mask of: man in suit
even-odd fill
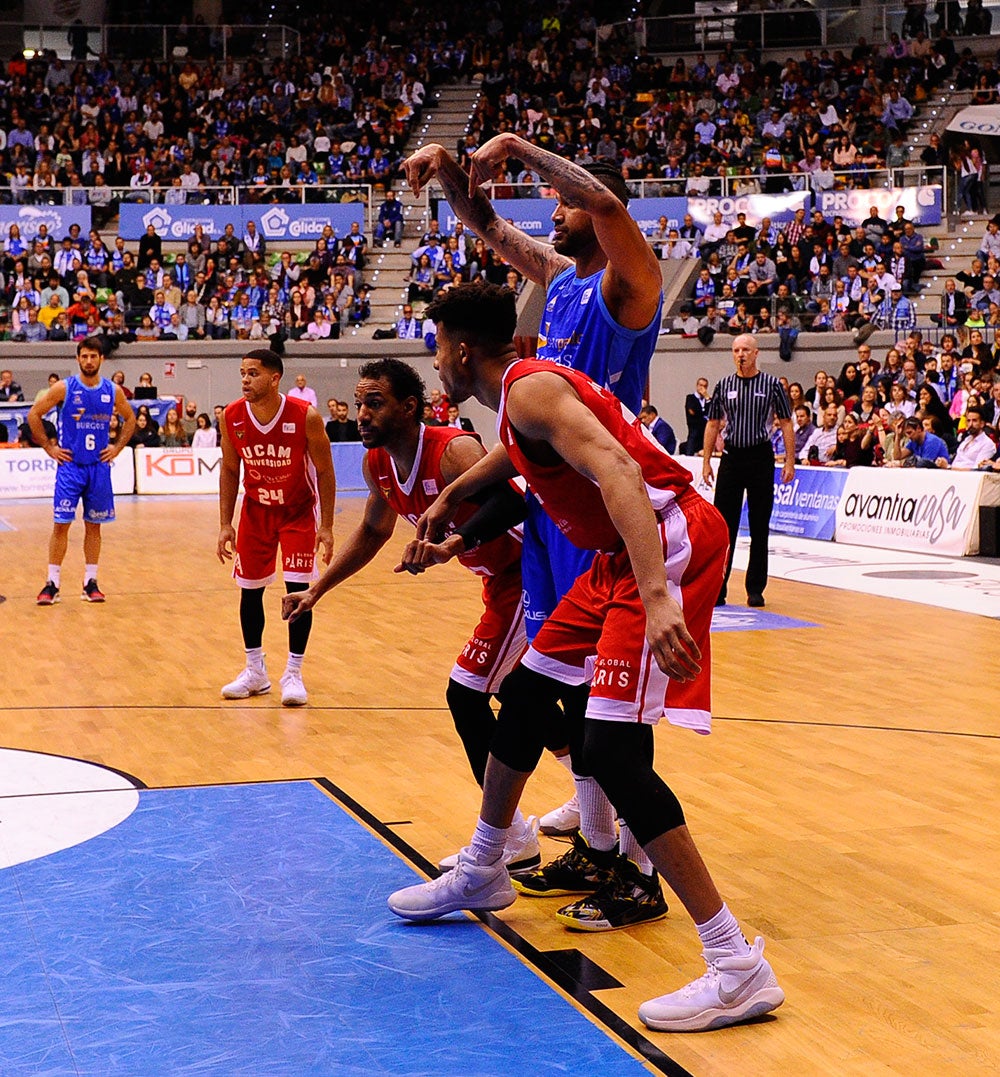
[[[687,439],[683,448],[685,453],[693,456],[702,448],[705,426],[707,421],[705,413],[709,400],[708,392],[709,386],[708,380],[702,377],[697,379],[695,392],[687,395],[685,403],[685,413],[687,425]]]
[[[668,453],[673,454],[676,450],[676,437],[672,428],[665,420],[659,418],[657,409],[650,404],[646,404],[641,410],[639,416],[641,421],[655,439]]]
[[[472,433],[474,433],[474,427],[471,421],[467,418],[460,416],[458,406],[454,404],[449,404],[448,411],[448,421],[446,425]]]

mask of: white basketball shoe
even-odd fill
[[[304,706],[309,699],[302,679],[301,671],[286,669],[279,682],[282,690],[281,702],[283,706]]]
[[[516,901],[517,894],[511,885],[507,870],[502,861],[488,865],[479,865],[473,858],[467,847],[459,853],[456,867],[434,880],[396,891],[388,899],[389,908],[396,915],[407,920],[424,921],[436,919],[454,911],[465,910],[476,912],[502,910]]]
[[[539,821],[535,816],[528,816],[519,831],[515,833],[513,826],[507,836],[501,862],[505,865],[510,873],[528,870],[540,866],[541,862],[540,848],[538,843]],[[460,854],[456,853],[439,860],[439,866],[442,871],[452,870],[458,863]]]
[[[265,666],[255,667],[248,665],[234,680],[223,687],[221,693],[224,699],[244,699],[251,696],[265,693],[270,690],[271,684],[267,674]]]

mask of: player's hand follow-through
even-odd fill
[[[223,563],[232,559],[236,538],[236,533],[234,528],[230,525],[224,525],[220,529],[217,545],[217,558]]]
[[[283,620],[293,622],[313,607],[316,601],[317,597],[310,587],[304,591],[288,593],[282,597],[281,614]]]
[[[435,144],[429,144],[422,147],[404,161],[402,166],[407,182],[414,196],[418,196],[425,185],[437,174],[442,147]]]
[[[701,655],[700,649],[687,629],[681,608],[675,600],[667,596],[663,601],[647,605],[646,637],[659,668],[672,678],[681,681],[692,681],[701,671],[700,661]]]
[[[705,485],[709,487],[713,486],[714,478],[711,466],[710,457],[706,457],[703,464],[702,476],[702,480]]]
[[[469,192],[470,198],[481,185],[502,178],[507,158],[510,156],[508,139],[503,135],[497,135],[490,139],[469,158]]]

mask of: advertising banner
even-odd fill
[[[877,206],[881,219],[890,220],[895,218],[896,206],[903,206],[905,218],[919,226],[942,223],[942,188],[938,185],[923,185],[900,188],[876,188],[821,192],[817,196],[817,206],[829,222],[836,216],[842,216],[846,225],[856,227],[869,217],[872,206]]]
[[[789,192],[781,194],[755,194],[738,197],[692,197],[687,199],[687,212],[691,214],[695,223],[702,232],[713,222],[715,213],[720,212],[726,224],[735,224],[738,212],[746,213],[748,225],[758,227],[764,218],[769,218],[773,224],[778,224],[792,220],[798,208],[809,208],[809,192]]]
[[[44,224],[47,228],[48,234],[58,242],[68,231],[72,224],[78,224],[85,237],[91,228],[91,207],[72,205],[0,205],[0,229],[6,237],[11,224],[17,224],[23,240],[33,240],[38,234],[40,225]]]
[[[791,483],[781,484],[781,467],[775,467],[774,490],[774,503],[770,525],[771,532],[813,539],[833,540],[835,532],[836,513],[848,476],[847,469],[799,466]],[[740,526],[743,531],[748,529],[747,512],[744,504]]]
[[[836,513],[836,542],[916,552],[963,556],[978,551],[978,508],[984,483],[988,477],[983,473],[918,468],[910,469],[853,468],[848,473],[847,482]]]
[[[680,227],[683,223],[683,217],[688,211],[688,199],[682,196],[631,199],[628,210],[644,233],[650,233],[657,227],[661,216],[667,217],[668,227]]]
[[[0,499],[27,498],[52,498],[58,464],[41,449],[26,449],[11,449],[0,451]],[[114,494],[131,494],[134,489],[134,474],[133,453],[126,448],[112,463],[112,486]]]
[[[140,494],[202,494],[218,493],[222,454],[221,448],[196,449],[188,448],[146,448],[140,447],[135,450],[136,491]]]
[[[315,241],[329,224],[336,235],[343,236],[349,232],[351,223],[355,221],[364,228],[365,208],[363,203],[328,203],[284,205],[199,206],[158,205],[122,203],[118,233],[127,241],[141,238],[150,224],[162,238],[171,241],[187,241],[200,223],[207,237],[217,238],[223,234],[226,225],[231,223],[237,236],[242,236],[248,221],[253,220],[267,242],[298,241]]]
[[[1000,105],[980,105],[978,106],[969,106],[957,112],[948,124],[946,130],[976,137],[1000,135]]]
[[[519,199],[497,199],[492,202],[498,216],[511,222],[522,231],[529,235],[541,237],[547,237],[552,230],[551,215],[556,205],[556,200],[552,198],[523,198]],[[446,200],[442,199],[438,203],[438,220],[441,231],[446,234],[452,233],[459,218]]]

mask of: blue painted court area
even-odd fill
[[[0,1074],[107,1074],[386,1075],[634,1075],[649,1072],[494,939],[478,922],[462,917],[416,928],[398,920],[386,909],[386,895],[417,878],[411,868],[312,783],[141,791],[139,807],[119,826],[74,848],[0,872],[0,966],[5,969],[4,1007],[0,1025]]]
[[[768,612],[764,609],[727,605],[713,610],[712,632],[771,630],[814,628],[818,626],[814,623]]]

